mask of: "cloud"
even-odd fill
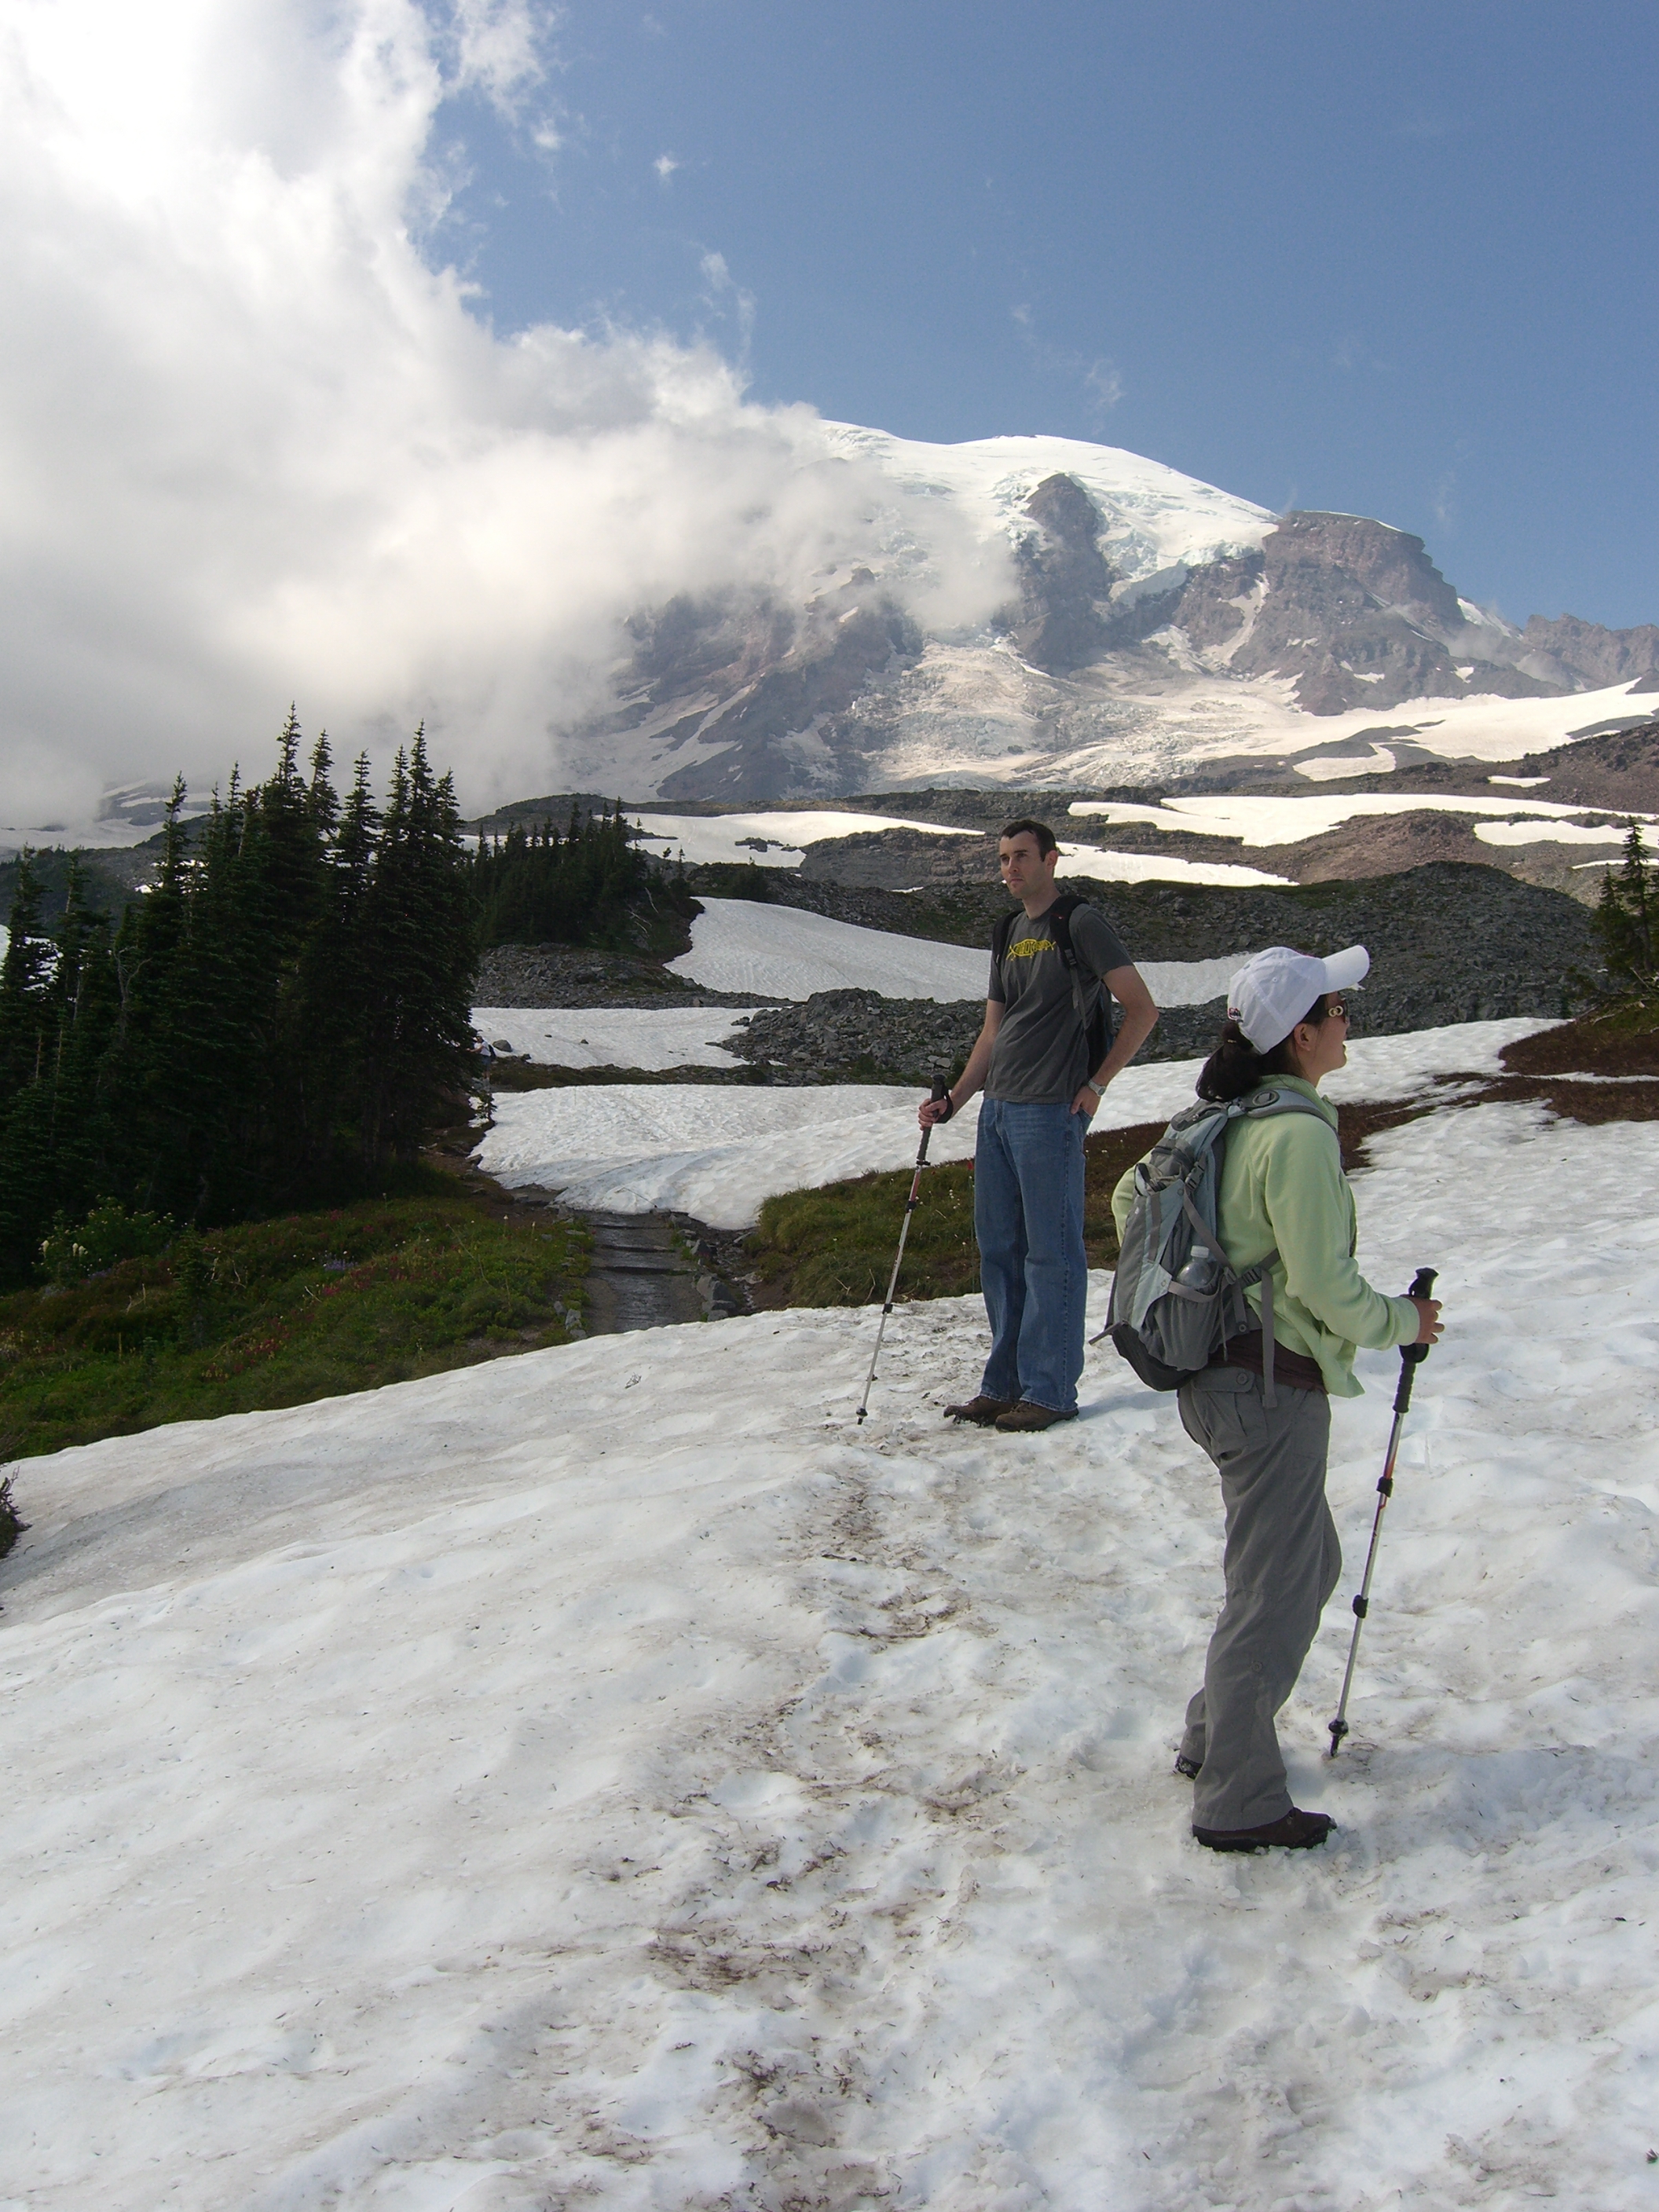
[[[675,173],[682,165],[678,159],[670,153],[665,152],[657,157],[652,165],[659,180],[665,185]]]
[[[1115,407],[1124,395],[1125,387],[1121,375],[1115,364],[1107,358],[1093,361],[1084,373],[1082,380],[1085,390],[1091,396],[1091,405],[1096,414],[1103,414]]]
[[[240,758],[261,767],[289,697],[348,754],[362,744],[380,756],[423,714],[471,805],[559,784],[559,732],[606,703],[628,614],[684,592],[766,592],[804,601],[825,569],[939,531],[909,520],[890,481],[836,457],[810,409],[755,407],[722,351],[645,331],[538,328],[500,340],[472,314],[462,278],[420,258],[446,189],[434,153],[444,103],[465,88],[535,124],[548,15],[521,0],[0,0],[0,270],[8,337],[0,356],[0,636],[9,670],[0,708],[0,821],[40,822],[79,812],[99,787],[183,770],[199,787]],[[1006,592],[1006,579],[963,539],[895,587],[965,622]],[[716,254],[703,263],[707,301],[742,343],[754,305]]]
[[[1100,356],[1091,358],[1071,347],[1057,346],[1040,334],[1035,312],[1028,302],[1011,306],[1010,316],[1019,330],[1020,343],[1039,372],[1080,386],[1090,414],[1097,421],[1102,420],[1123,398],[1126,387],[1120,370],[1112,360]]]

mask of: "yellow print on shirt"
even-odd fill
[[[1004,955],[1005,958],[1032,958],[1042,952],[1054,949],[1054,939],[1045,934],[1040,937],[1028,937],[1010,944]]]

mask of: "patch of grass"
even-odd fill
[[[12,1460],[177,1420],[289,1406],[453,1369],[503,1354],[567,1341],[580,1308],[589,1240],[582,1226],[544,1214],[490,1214],[451,1179],[431,1173],[427,1190],[179,1237],[161,1255],[133,1259],[69,1287],[21,1291],[0,1299],[0,1459]]]
[[[747,1246],[758,1278],[750,1292],[757,1307],[855,1305],[879,1300],[885,1293],[913,1172],[908,1168],[776,1196],[765,1201]],[[898,1296],[909,1300],[963,1295],[978,1289],[979,1263],[973,1227],[973,1170],[965,1161],[927,1170],[906,1248]],[[1086,1141],[1085,1243],[1091,1267],[1111,1267],[1118,1255],[1110,1198],[1120,1176],[1164,1133],[1161,1122],[1098,1133]]]
[[[1659,1005],[1632,997],[1617,1001],[1554,1028],[1533,1034],[1503,1048],[1499,1056],[1504,1067],[1512,1074],[1538,1076],[1566,1073],[1588,1073],[1605,1076],[1659,1075]]]

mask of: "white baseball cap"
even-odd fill
[[[1370,957],[1365,947],[1355,945],[1323,959],[1279,945],[1253,956],[1231,979],[1227,996],[1228,1016],[1238,1023],[1250,1045],[1265,1054],[1284,1040],[1322,994],[1350,989],[1359,984],[1369,972]]]

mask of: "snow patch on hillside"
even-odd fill
[[[531,1184],[560,1192],[568,1204],[627,1212],[677,1209],[726,1230],[751,1226],[766,1197],[854,1176],[908,1167],[915,1158],[920,1089],[868,1085],[757,1086],[596,1085],[497,1097],[493,1125],[477,1152],[477,1164],[510,1188]],[[1347,1067],[1326,1080],[1326,1093],[1339,1102],[1413,1098],[1442,1073],[1498,1073],[1503,1045],[1553,1024],[1514,1018],[1352,1042]],[[1133,1064],[1112,1083],[1091,1127],[1104,1130],[1164,1121],[1193,1101],[1201,1059]],[[979,1102],[976,1097],[933,1134],[929,1154],[936,1163],[973,1156]],[[1232,972],[1232,960],[1203,964]]]
[[[829,840],[899,828],[942,837],[977,836],[979,832],[906,818],[836,810],[800,810],[693,816],[645,811],[630,817],[643,834],[636,842],[661,860],[683,856],[689,865],[754,861],[769,867],[798,867],[808,847]]]
[[[896,2203],[964,2212],[1510,2207],[1539,2197],[1625,2212],[1651,2204],[1659,1648],[1659,1124],[1586,1129],[1491,1105],[1387,1133],[1359,1187],[1364,1270],[1389,1287],[1437,1262],[1449,1334],[1419,1376],[1341,1760],[1320,1759],[1351,1624],[1334,1602],[1284,1723],[1294,1792],[1340,1823],[1320,1853],[1218,1860],[1194,1846],[1170,1753],[1219,1595],[1219,1500],[1171,1407],[1093,1352],[1079,1423],[1030,1440],[948,1428],[940,1402],[973,1382],[985,1339],[976,1300],[899,1310],[865,1431],[852,1425],[875,1316],[800,1312],[586,1343],[356,1397],[112,1441],[23,1467],[28,1535],[2,1570],[1,1710],[5,2190],[39,2212],[291,2212]],[[1398,1362],[1364,1354],[1366,1398],[1334,1406],[1331,1498],[1356,1584]]]
[[[751,1010],[729,1007],[547,1010],[475,1007],[471,1017],[474,1026],[487,1041],[539,1064],[567,1067],[614,1066],[655,1073],[688,1065],[731,1068],[741,1062],[720,1043]]]
[[[766,1196],[910,1163],[919,1146],[916,1107],[925,1091],[878,1085],[588,1085],[498,1097],[494,1121],[475,1154],[479,1167],[510,1188],[530,1184],[558,1191],[567,1204],[617,1212],[680,1211],[724,1230],[750,1227]],[[936,1132],[930,1150],[935,1161],[972,1157],[977,1120],[976,1102]]]
[[[1283,797],[1226,793],[1172,798],[1160,805],[1085,799],[1070,803],[1071,817],[1100,818],[1109,824],[1146,823],[1178,834],[1236,837],[1247,846],[1277,846],[1324,835],[1353,819],[1428,810],[1542,824],[1574,821],[1599,811],[1606,817],[1603,835],[1620,835],[1631,813],[1626,810],[1600,810],[1540,799],[1376,791],[1353,793]],[[1492,842],[1516,842],[1556,833],[1542,827],[1514,836],[1492,835]],[[1655,821],[1653,814],[1638,813],[1638,820]]]
[[[860,927],[797,908],[749,901],[709,898],[692,923],[692,951],[667,963],[669,969],[706,989],[803,1000],[816,992],[842,988],[869,989],[891,998],[950,1000],[985,997],[989,952]]]
[[[1061,842],[1056,876],[1083,876],[1103,881],[1133,883],[1152,881],[1239,886],[1261,885],[1283,886],[1291,879],[1240,864],[1190,860],[1170,854],[1120,853],[1093,846]]]

